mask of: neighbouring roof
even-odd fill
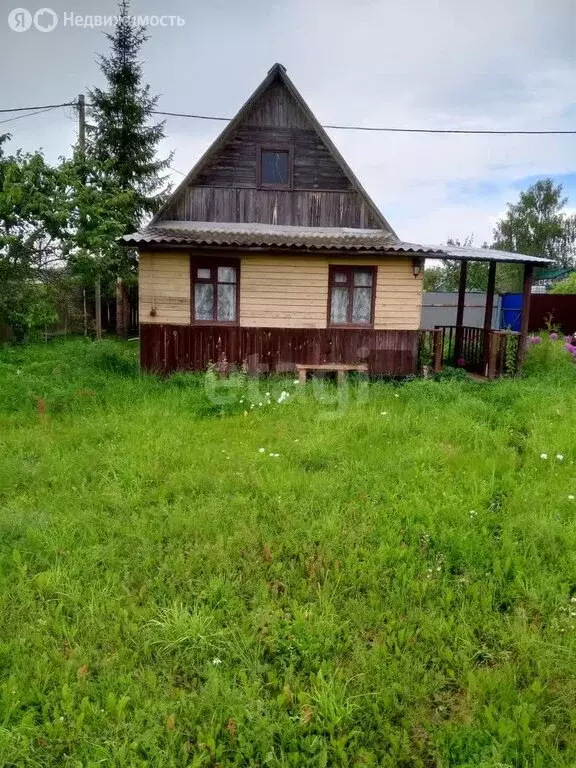
[[[547,259],[497,250],[465,247],[424,245],[399,241],[395,234],[383,229],[327,228],[249,223],[242,224],[222,222],[169,221],[150,225],[141,231],[124,236],[121,240],[124,245],[135,246],[163,245],[170,246],[220,246],[246,248],[283,248],[317,250],[377,251],[381,253],[418,254],[432,258],[446,259],[544,264],[551,263]]]
[[[560,281],[572,274],[575,270],[571,268],[561,268],[557,267],[555,268],[545,269],[540,271],[535,277],[539,280]]]

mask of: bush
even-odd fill
[[[567,278],[560,282],[555,285],[550,291],[551,294],[558,294],[562,295],[571,294],[576,294],[576,272],[574,272],[567,277]]]
[[[525,376],[547,376],[560,377],[567,376],[573,379],[576,375],[576,370],[573,357],[567,349],[567,343],[563,337],[554,332],[550,333],[546,332],[528,338],[528,348],[523,369]]]

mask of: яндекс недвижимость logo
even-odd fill
[[[16,32],[27,32],[33,25],[39,32],[50,32],[54,30],[58,24],[58,15],[54,10],[45,7],[38,10],[33,14],[28,10],[24,8],[14,8],[8,15],[8,24],[11,29]]]

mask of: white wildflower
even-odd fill
[[[395,393],[394,395],[397,399],[399,396],[399,394]]]
[[[258,404],[260,408],[261,406],[262,408],[263,403],[261,402]]]
[[[562,454],[557,454],[556,457],[557,460],[561,462],[562,461],[564,460],[564,455]]]
[[[212,663],[214,666],[218,666],[222,664],[222,660],[220,658],[216,657],[212,660]]]
[[[300,383],[298,379],[294,380],[293,383],[294,385],[298,385]]]
[[[278,453],[269,453],[270,458],[271,457],[275,457],[276,458],[280,456],[280,454]]]
[[[270,393],[268,392],[266,392],[265,395],[265,397],[269,398],[270,397]]]
[[[266,448],[262,447],[258,449],[259,453],[265,453],[265,449]]]
[[[543,460],[547,460],[548,458],[548,454],[546,453],[542,453],[541,452],[540,457]]]
[[[569,495],[568,496],[568,500],[574,500],[575,498],[575,496],[571,494]]]
[[[381,412],[380,415],[385,416],[387,415],[387,412]]]

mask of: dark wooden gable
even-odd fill
[[[270,71],[267,77],[178,188],[154,221],[211,221],[241,223],[252,222],[271,224],[327,227],[381,228],[393,231],[360,184],[287,76],[284,67],[277,64]],[[262,147],[282,149],[289,148],[291,153],[292,175],[290,189],[266,189],[259,185],[258,164]]]

